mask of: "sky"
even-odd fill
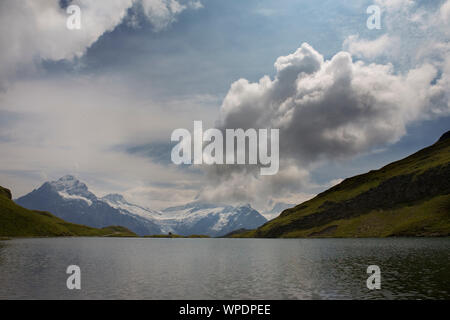
[[[123,193],[128,200],[156,209],[198,200],[233,204],[248,203],[260,210],[267,210],[276,202],[298,204],[348,177],[375,169],[406,156],[436,141],[450,126],[450,0],[423,1],[403,0],[338,1],[196,0],[53,0],[20,1],[4,0],[0,4],[0,185],[10,188],[16,198],[31,191],[46,182],[70,173],[83,181],[100,197],[108,193]],[[280,171],[274,176],[259,176],[257,168],[246,166],[175,166],[170,159],[172,131],[178,128],[193,130],[193,120],[202,120],[204,128],[280,128]],[[67,7],[75,4],[81,8],[81,29],[67,29]],[[370,29],[367,25],[369,5],[380,7],[380,29]]]

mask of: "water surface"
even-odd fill
[[[127,238],[49,238],[45,239],[18,239],[0,242],[0,299],[41,299],[431,299],[450,299],[450,265],[449,252],[450,238],[432,239],[389,238],[385,239],[151,239]],[[370,291],[366,288],[367,266],[376,264],[380,267],[382,275],[381,290]],[[78,265],[81,269],[81,290],[68,290],[66,286],[66,269],[68,265]]]

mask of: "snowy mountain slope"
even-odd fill
[[[119,210],[124,214],[128,214],[130,213],[141,217],[147,219],[159,219],[162,215],[161,211],[154,210],[128,202],[122,195],[118,194],[109,194],[99,199],[110,205],[110,206]]]
[[[169,230],[181,235],[196,234],[204,234],[212,236],[220,236],[241,228],[252,229],[265,223],[267,220],[249,205],[235,207],[231,206],[197,202],[193,202],[183,206],[173,207],[162,210],[163,216],[158,222],[162,229]]]
[[[123,226],[140,235],[156,234],[161,233],[160,227],[154,223],[150,219],[146,219],[130,212],[123,212],[111,206],[106,202],[99,199],[91,192],[89,191],[87,186],[72,176],[67,175],[56,181],[46,182],[39,188],[24,196],[17,199],[16,203],[28,209],[48,211],[65,220],[71,222],[98,228],[114,225]]]

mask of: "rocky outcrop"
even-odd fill
[[[0,194],[1,196],[5,196],[9,199],[11,200],[12,198],[12,194],[10,190],[2,187],[0,187]]]

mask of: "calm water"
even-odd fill
[[[429,298],[450,299],[450,261],[449,257],[450,239],[295,239],[289,240],[271,239],[159,239],[80,238],[55,238],[51,239],[19,239],[8,241],[0,241],[0,298],[40,299],[45,298],[64,299],[352,299],[420,299]],[[366,286],[366,267],[373,264],[379,265],[382,273],[381,290],[369,291]],[[66,285],[66,267],[72,263],[81,267],[81,290],[67,290]]]

